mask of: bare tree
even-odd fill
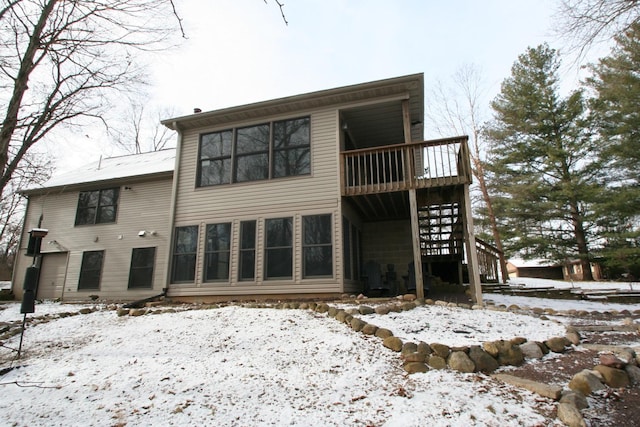
[[[171,117],[175,116],[175,111],[171,109],[155,109],[147,107],[138,101],[131,101],[128,105],[118,126],[113,127],[110,132],[116,145],[120,146],[128,152],[136,154],[153,151],[157,151],[175,146],[175,132],[160,124],[161,120],[165,117]]]
[[[174,35],[184,33],[172,0],[89,0],[77,1],[55,0],[3,0],[0,12],[0,89],[0,196],[33,146],[61,126],[79,126],[92,120],[103,121],[102,115],[113,103],[112,95],[119,90],[133,90],[144,81],[143,69],[138,59],[140,52],[164,49],[172,45]]]
[[[484,95],[483,88],[482,74],[478,67],[471,64],[464,64],[452,76],[452,87],[446,88],[440,81],[433,90],[431,97],[433,101],[427,105],[427,115],[437,133],[442,136],[453,133],[469,135],[470,146],[470,157],[472,165],[472,172],[477,181],[479,190],[486,210],[487,218],[495,246],[501,252],[500,261],[502,280],[507,281],[508,275],[501,237],[498,228],[496,218],[486,180],[482,145],[482,111],[481,104]]]
[[[627,30],[632,24],[640,19],[640,0],[561,0],[558,8],[556,33],[565,40],[570,51],[576,53],[578,58],[582,58],[593,45],[603,41],[609,40],[614,36]]]
[[[50,161],[42,156],[27,154],[23,160],[21,166],[14,174],[13,178],[9,182],[3,195],[0,199],[0,277],[4,275],[9,279],[20,238],[22,227],[22,219],[24,215],[25,199],[18,193],[19,189],[38,185],[50,178],[52,169]]]

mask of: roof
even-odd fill
[[[518,268],[539,267],[556,267],[560,265],[555,262],[542,259],[529,259],[511,258],[508,262]]]
[[[88,183],[95,183],[117,179],[139,177],[173,172],[175,165],[176,150],[172,148],[153,152],[104,158],[85,165],[77,169],[53,176],[47,181],[38,187],[28,187],[19,191],[24,194],[35,193],[42,190]]]
[[[330,89],[233,107],[205,112],[200,112],[185,116],[163,120],[160,122],[172,130],[192,129],[254,119],[270,115],[287,114],[298,111],[335,105],[362,102],[375,98],[387,98],[396,97],[407,98],[411,100],[410,112],[412,121],[416,120],[422,121],[424,117],[424,78],[423,73],[409,75]]]

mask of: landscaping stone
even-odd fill
[[[384,339],[389,337],[393,336],[393,332],[388,329],[382,328],[378,328],[374,335],[377,337]]]
[[[425,363],[427,359],[428,355],[422,354],[424,353],[415,352],[413,353],[402,353],[402,358],[404,362],[405,363],[414,362],[418,362]]]
[[[319,313],[327,313],[329,309],[329,308],[328,304],[323,303],[319,303],[315,308],[315,311]]]
[[[399,352],[402,350],[403,343],[401,339],[395,336],[391,336],[386,338],[383,340],[383,346],[392,350],[392,351]]]
[[[378,327],[372,324],[366,323],[368,324],[365,324],[361,331],[363,334],[368,335],[374,335],[376,332],[378,328]]]
[[[591,370],[586,369],[580,372],[579,372],[573,376],[568,385],[569,388],[574,391],[579,392],[588,397],[592,392],[607,388],[600,380]]]
[[[539,395],[545,397],[558,401],[562,393],[562,388],[555,385],[549,385],[531,380],[503,373],[501,373],[492,375],[492,377],[509,384],[526,389]]]
[[[536,342],[530,341],[519,345],[525,359],[540,359],[544,357],[544,354],[539,346]]]
[[[405,354],[417,352],[418,350],[418,346],[416,343],[412,342],[405,342],[402,347],[402,351],[401,351],[403,355]]]
[[[425,363],[421,362],[410,362],[403,365],[404,370],[410,374],[417,373],[423,373],[428,372],[429,368],[428,367]]]
[[[560,400],[561,403],[568,403],[573,405],[579,409],[584,409],[589,407],[587,399],[582,393],[571,390],[563,390],[561,399]]]
[[[557,418],[569,427],[586,427],[587,425],[582,415],[577,407],[569,403],[559,403],[557,409]]]
[[[629,378],[625,370],[613,368],[602,365],[598,365],[594,367],[594,370],[601,373],[603,377],[605,384],[613,388],[618,388],[625,387],[629,386],[630,382]]]
[[[449,367],[454,370],[464,373],[471,373],[475,371],[475,364],[464,351],[453,351],[450,355],[447,361]]]
[[[147,313],[147,310],[145,309],[131,309],[129,313],[130,316],[141,316]]]
[[[420,341],[417,346],[417,351],[420,353],[427,355],[429,355],[433,353],[433,351],[430,346],[427,343]]]
[[[389,306],[385,305],[377,305],[374,310],[376,314],[383,315],[385,315],[389,313],[390,311]]]
[[[348,314],[344,310],[340,310],[336,313],[335,318],[335,319],[343,323],[345,323],[345,320]]]
[[[450,351],[450,347],[446,345],[438,343],[431,343],[430,346],[434,353],[438,356],[446,360],[446,359],[449,355]]]
[[[638,366],[632,365],[628,365],[624,368],[628,376],[631,383],[632,384],[636,385],[640,384],[640,369]]]
[[[86,308],[81,308],[79,311],[80,314],[88,314],[93,312],[93,310],[92,308],[88,308],[84,307]]]
[[[566,346],[570,345],[570,341],[564,337],[555,337],[548,340],[544,341],[544,343],[552,352],[557,353],[564,353]]]
[[[362,320],[354,317],[354,318],[351,319],[350,324],[351,328],[355,331],[357,332],[361,331],[366,324],[367,323]]]
[[[372,314],[374,313],[374,309],[372,307],[364,305],[360,305],[362,306],[359,306],[358,311],[361,315],[367,315]]]
[[[337,307],[331,306],[330,306],[327,312],[328,316],[335,318],[339,310]]]
[[[120,308],[118,308],[116,312],[118,317],[120,317],[124,316],[129,315],[130,311],[130,309]]]
[[[488,342],[483,343],[483,349],[492,356],[496,358],[498,362],[501,366],[511,365],[514,366],[518,366],[522,364],[524,360],[524,357],[522,351],[519,346],[513,344],[512,342],[503,340]]]
[[[447,367],[446,359],[442,358],[442,357],[435,354],[431,354],[427,359],[427,363],[431,368],[438,369],[446,369]]]
[[[476,371],[480,372],[489,373],[494,371],[500,367],[497,360],[485,351],[479,346],[470,346],[468,357],[473,361]]]
[[[613,354],[608,353],[604,353],[599,355],[599,359],[600,365],[618,369],[623,369],[628,363],[621,360]]]

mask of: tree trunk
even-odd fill
[[[593,277],[591,269],[590,260],[586,236],[581,216],[578,209],[577,203],[572,201],[570,206],[571,210],[571,215],[578,252],[583,275],[582,280],[587,281],[592,281]]]

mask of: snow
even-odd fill
[[[0,368],[15,367],[0,377],[2,425],[31,426],[151,425],[290,426],[501,426],[562,425],[546,416],[555,403],[538,396],[496,381],[482,374],[462,374],[447,370],[408,375],[403,371],[399,354],[383,347],[379,338],[358,333],[324,314],[302,309],[249,308],[234,304],[218,308],[178,306],[176,312],[119,317],[102,305],[83,305],[46,302],[38,304],[24,335],[22,358],[14,361],[19,335],[6,340],[0,351]],[[545,320],[532,316],[489,310],[474,310],[433,305],[393,314],[360,316],[367,321],[392,330],[394,334],[408,340],[455,345],[474,345],[484,341],[520,337],[541,340],[564,334],[564,322],[570,322],[570,317]],[[0,304],[0,322],[21,322],[20,303]],[[52,314],[77,311],[83,307],[96,307],[97,312],[61,318]],[[568,310],[581,301],[559,300],[557,309]],[[612,310],[608,304],[590,303],[595,310]],[[499,304],[511,304],[515,297],[501,296]],[[630,310],[640,309],[640,303],[625,306]],[[496,294],[484,294],[486,299],[498,299]]]
[[[90,182],[94,182],[119,178],[140,176],[173,171],[175,166],[175,149],[166,149],[153,152],[131,155],[117,156],[98,160],[71,171],[55,175],[41,186],[22,189],[22,191],[29,190],[34,190],[37,188],[48,188],[59,187]]]

